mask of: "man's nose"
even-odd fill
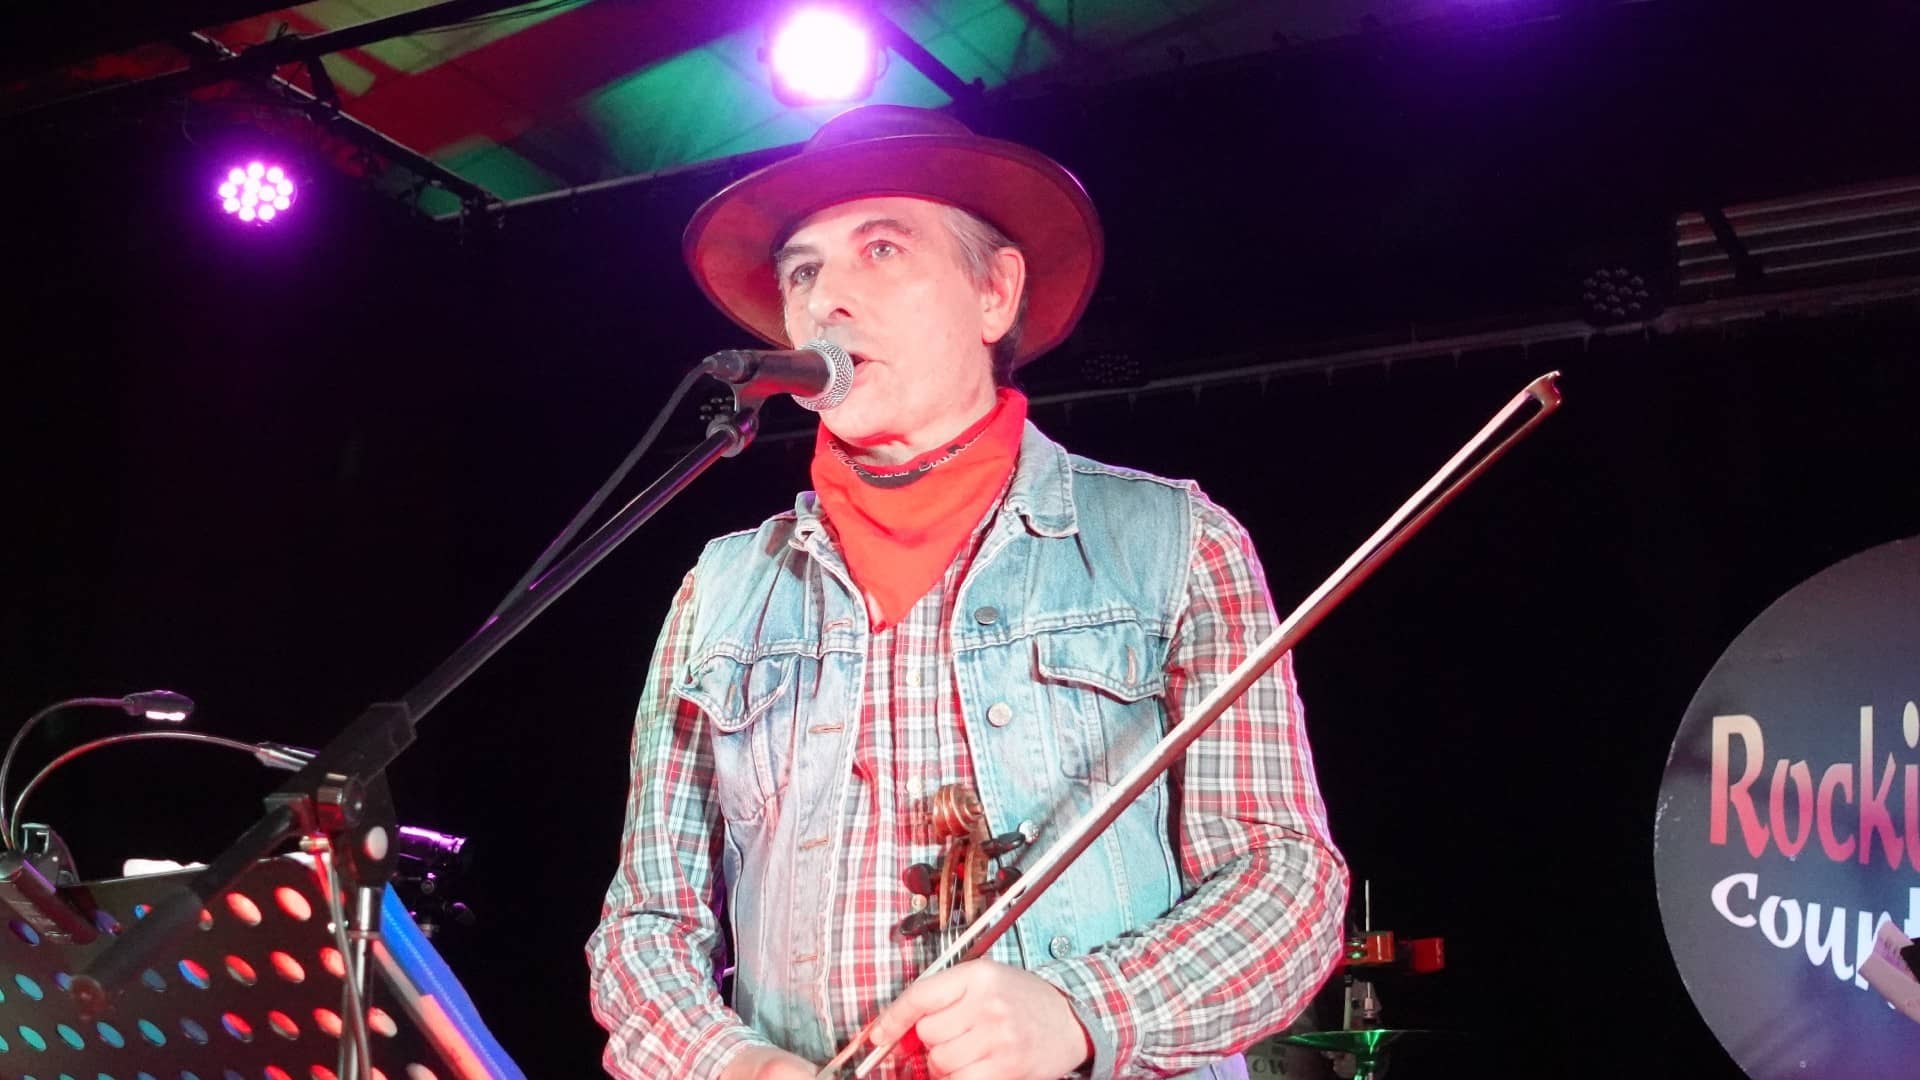
[[[807,309],[809,316],[816,326],[823,328],[847,322],[853,318],[856,305],[850,278],[843,270],[823,264],[817,269],[807,297]]]

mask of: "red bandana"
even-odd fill
[[[935,449],[899,466],[854,468],[837,453],[836,441],[824,425],[820,426],[810,473],[821,505],[834,530],[855,584],[869,597],[875,631],[897,624],[944,574],[1003,487],[1017,460],[1028,404],[1020,392],[1001,387],[995,408],[975,425]]]

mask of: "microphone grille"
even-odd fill
[[[809,411],[819,412],[834,408],[844,401],[852,389],[854,365],[850,355],[841,347],[830,341],[821,339],[807,342],[802,348],[819,354],[827,361],[829,372],[829,383],[818,395],[795,398],[796,403]]]

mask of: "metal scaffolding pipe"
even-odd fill
[[[331,133],[361,148],[386,158],[415,174],[451,192],[469,208],[489,206],[501,202],[492,193],[421,153],[399,142],[341,110],[337,103],[305,90],[278,75],[269,74],[266,79],[275,90],[294,99],[309,116]],[[237,55],[215,39],[196,33],[187,39],[191,47],[208,55],[230,58]]]
[[[132,106],[179,95],[228,80],[269,78],[281,66],[469,19],[524,4],[527,0],[447,0],[441,3],[311,36],[289,35],[256,45],[228,58],[155,77],[113,85],[12,113],[3,118],[6,124],[54,123],[83,110],[114,106]]]

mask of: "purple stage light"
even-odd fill
[[[253,224],[267,223],[289,210],[296,198],[296,185],[283,167],[254,160],[243,167],[237,166],[230,169],[216,188],[216,193],[224,212],[234,216],[241,222]]]
[[[858,100],[868,96],[879,73],[880,57],[872,30],[847,11],[829,6],[800,7],[774,28],[766,52],[776,97],[788,104],[799,105]]]

